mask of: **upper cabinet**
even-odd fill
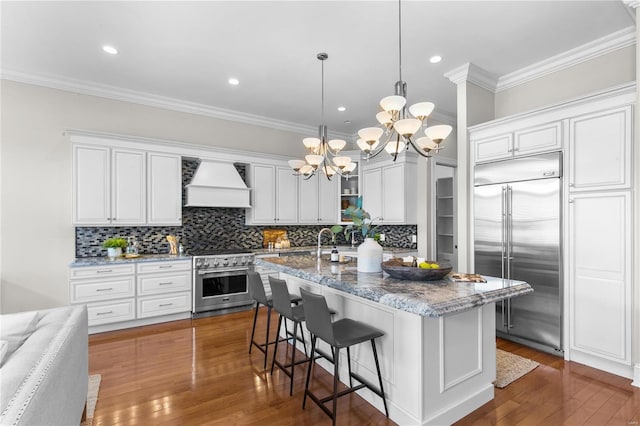
[[[500,134],[474,140],[472,136],[472,144],[474,147],[474,159],[476,163],[481,162],[503,159],[521,155],[526,155],[543,152],[557,150],[562,148],[562,127],[560,121],[550,123],[546,123],[542,125],[510,131]]]
[[[316,176],[306,179],[299,177],[299,199],[298,222],[301,224],[335,224],[337,220],[338,187],[341,177],[336,175],[329,181],[324,174],[321,173]]]
[[[73,224],[84,226],[181,225],[181,156],[149,153],[144,151],[100,146],[73,144]]]
[[[148,152],[147,205],[148,209],[147,222],[150,225],[180,225],[182,220],[182,162],[181,157],[176,155]]]
[[[356,167],[350,174],[348,178],[340,178],[339,191],[340,197],[339,201],[340,217],[339,216],[340,223],[347,224],[350,222],[350,217],[343,212],[350,206],[357,206],[357,200],[361,195],[361,181],[362,183],[360,168],[361,162],[359,158],[360,153],[358,153],[352,157],[352,161],[356,163]]]
[[[298,179],[289,167],[277,166],[265,164],[251,164],[249,178],[252,190],[252,208],[247,210],[246,220],[247,224],[295,224],[298,220]]]
[[[363,189],[363,209],[367,211],[375,223],[386,224],[415,224],[417,220],[416,213],[416,198],[414,194],[417,176],[417,165],[415,159],[407,159],[406,161],[394,163],[387,161],[365,166],[362,171]]]
[[[569,187],[570,191],[621,189],[630,187],[631,179],[631,156],[633,115],[631,105],[618,108],[584,115],[569,119]]]

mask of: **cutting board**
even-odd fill
[[[275,244],[279,237],[282,240],[287,233],[287,231],[283,229],[263,229],[263,247],[266,248],[271,241],[275,246]]]

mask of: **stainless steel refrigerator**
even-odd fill
[[[556,152],[476,165],[474,176],[474,211],[475,273],[529,282],[535,291],[531,294],[513,298],[496,304],[496,326],[498,336],[559,355],[563,354],[562,339],[562,275],[561,238],[561,201],[562,153]]]

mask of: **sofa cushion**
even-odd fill
[[[0,365],[14,353],[35,330],[38,322],[38,311],[31,311],[7,315],[3,315],[0,321],[0,340],[7,342],[6,351],[0,361]]]

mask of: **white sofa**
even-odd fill
[[[0,357],[0,425],[78,425],[81,421],[87,397],[88,377],[88,326],[86,306],[64,307],[46,310],[0,315],[0,348],[3,353]]]

